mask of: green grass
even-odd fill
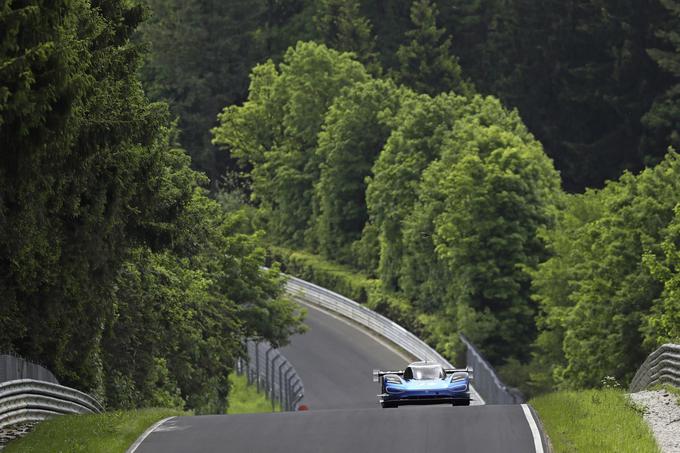
[[[60,416],[40,423],[33,432],[21,439],[15,440],[4,449],[2,453],[124,453],[129,447],[146,429],[159,420],[176,415],[190,415],[188,413],[173,409],[152,408],[130,411],[116,411],[93,415]],[[245,376],[230,375],[232,386],[229,401],[229,414],[243,413],[272,412],[272,406],[263,393],[257,393],[255,386],[248,386]],[[278,403],[275,410],[280,410]]]
[[[272,412],[272,405],[263,392],[258,393],[255,385],[248,385],[245,375],[241,376],[232,373],[229,377],[231,388],[229,396],[229,406],[227,412],[229,414],[252,413],[259,413]],[[281,411],[280,405],[276,403],[275,410]]]
[[[599,390],[564,391],[547,394],[533,398],[530,402],[539,414],[553,445],[555,453],[607,453],[659,453],[658,448],[651,432],[643,419],[641,411],[632,405],[621,390],[605,389]]]
[[[131,411],[118,411],[92,415],[77,415],[59,416],[39,424],[33,432],[24,438],[13,441],[4,449],[4,453],[124,453],[131,444],[150,426],[158,420],[175,415],[186,415],[182,411],[170,409],[157,409],[153,408]]]

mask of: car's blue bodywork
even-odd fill
[[[375,371],[374,375],[380,383],[381,392],[378,396],[380,402],[383,407],[395,407],[402,404],[430,404],[447,403],[455,405],[470,405],[470,393],[469,388],[471,376],[471,369],[445,369],[436,363],[428,362],[416,362],[411,364],[403,371]]]

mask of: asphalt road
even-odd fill
[[[304,385],[304,396],[302,403],[313,409],[340,409],[373,408],[378,407],[378,401],[376,396],[380,389],[372,380],[372,370],[377,369],[403,369],[410,358],[389,348],[379,340],[353,324],[311,307],[307,307],[306,323],[309,329],[305,334],[293,337],[290,345],[282,349],[282,353],[294,366]]]
[[[499,406],[462,407],[434,406],[391,409],[349,409],[267,414],[251,414],[224,416],[181,417],[169,420],[147,438],[138,452],[253,453],[277,452],[294,453],[384,453],[440,453],[450,451],[492,453],[526,453],[534,451],[532,438],[520,406]]]
[[[535,451],[531,431],[521,406],[487,406],[453,407],[449,406],[401,407],[394,409],[380,409],[377,402],[378,385],[372,382],[371,372],[375,368],[403,368],[409,359],[362,330],[346,321],[313,308],[308,308],[307,323],[310,329],[306,334],[294,337],[290,345],[281,352],[293,363],[305,386],[304,402],[311,411],[285,413],[187,417],[178,417],[167,421],[153,431],[137,449],[135,453],[214,453],[218,452],[287,453],[307,452],[312,453],[357,452],[388,453],[438,452],[446,451],[495,453],[526,453]]]

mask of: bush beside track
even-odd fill
[[[366,276],[349,267],[327,261],[318,256],[304,252],[292,250],[276,246],[269,246],[269,262],[279,262],[283,272],[313,283],[345,296],[387,317],[413,333],[421,337],[425,330],[408,300],[395,294],[389,293],[382,288],[380,281]]]

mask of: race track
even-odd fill
[[[342,452],[401,453],[454,451],[458,452],[525,453],[536,451],[529,423],[521,405],[454,407],[449,406],[403,407],[395,409],[381,409],[377,402],[378,386],[370,379],[373,368],[403,368],[409,359],[347,321],[308,306],[307,323],[310,329],[306,334],[294,337],[290,345],[281,351],[293,364],[304,382],[305,396],[303,401],[311,410],[304,412],[188,417],[177,417],[163,423],[147,436],[134,453],[185,453],[250,452],[255,453],[292,452],[327,453]]]

